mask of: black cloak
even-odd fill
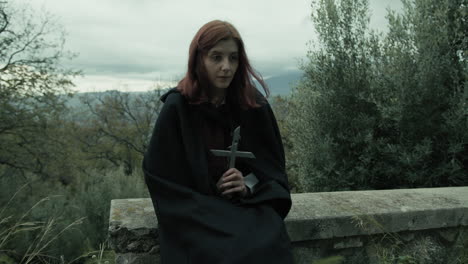
[[[186,263],[205,264],[244,264],[275,263],[282,264],[293,263],[290,240],[286,231],[283,220],[290,210],[291,200],[285,168],[284,152],[278,127],[270,106],[265,100],[261,107],[247,110],[237,110],[234,120],[241,126],[241,137],[238,150],[253,152],[257,159],[236,159],[236,169],[241,162],[243,169],[254,173],[259,181],[251,195],[235,200],[229,200],[218,195],[213,188],[213,182],[208,175],[207,154],[200,132],[201,123],[206,116],[202,110],[203,106],[191,104],[174,88],[160,98],[164,103],[155,126],[151,140],[143,161],[143,169],[148,187],[158,220],[161,264],[182,264]]]

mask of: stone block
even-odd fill
[[[460,232],[461,231],[455,228],[451,228],[449,229],[443,229],[437,230],[437,231],[439,235],[445,242],[452,243],[456,240]]]
[[[444,188],[390,190],[292,194],[293,206],[284,223],[291,239],[294,256],[297,264],[309,263],[332,256],[341,256],[345,258],[344,263],[381,263],[382,254],[389,254],[395,257],[402,256],[415,259],[421,263],[430,263],[429,259],[438,259],[438,263],[444,263],[444,258],[461,230],[468,226],[468,187],[450,187]],[[111,206],[109,230],[109,241],[116,253],[116,264],[127,264],[159,263],[158,223],[150,199],[125,199],[112,201]]]
[[[468,187],[448,187],[446,188],[431,188],[365,191],[329,192],[292,194],[293,206],[285,221],[292,241],[304,241],[320,239],[328,239],[336,237],[347,237],[363,235],[380,234],[387,232],[391,233],[431,229],[445,227],[468,226]]]
[[[355,248],[364,246],[363,245],[363,243],[359,237],[353,237],[349,238],[346,238],[342,239],[338,242],[334,243],[333,248],[336,249]]]
[[[120,199],[111,201],[111,207],[109,225],[109,239],[111,246],[116,252],[123,253],[138,253],[149,252],[155,248],[159,248],[157,221],[152,203],[150,199]]]

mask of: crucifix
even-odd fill
[[[223,156],[228,158],[229,162],[229,168],[234,168],[235,164],[235,161],[236,157],[243,158],[255,158],[255,156],[252,152],[237,151],[238,145],[238,143],[240,139],[240,126],[239,126],[234,130],[233,135],[232,145],[228,148],[230,148],[230,150],[209,150],[216,156]]]

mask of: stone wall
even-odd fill
[[[286,227],[291,238],[296,264],[312,263],[316,260],[334,256],[346,263],[382,263],[400,258],[419,263],[447,263],[459,255],[468,232],[468,187],[452,187],[450,188],[408,189],[373,191],[360,191],[292,194],[293,206],[285,221]],[[116,253],[116,263],[159,263],[159,255],[157,221],[150,199],[123,199],[111,201],[109,233],[110,241]]]

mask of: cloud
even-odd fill
[[[145,78],[140,80],[148,81],[157,76],[167,80],[184,74],[188,57],[188,48],[191,40],[199,28],[208,21],[215,19],[226,20],[234,24],[243,37],[250,60],[256,69],[264,75],[274,75],[286,69],[297,69],[299,60],[306,56],[308,48],[307,43],[315,37],[310,17],[311,8],[309,0],[282,1],[278,0],[245,0],[229,1],[207,0],[143,0],[135,1],[113,0],[86,0],[74,1],[52,0],[15,0],[28,3],[36,9],[43,7],[57,17],[68,33],[66,46],[70,50],[80,54],[69,65],[82,70],[88,76],[107,76],[119,81],[135,78]],[[379,0],[372,0],[370,5],[380,17],[382,13],[381,4],[389,1]],[[96,81],[102,84],[105,78],[89,77],[90,81]],[[382,20],[378,19],[375,23],[381,26]]]
[[[112,90],[129,91],[145,91],[152,90],[160,88],[168,88],[173,87],[177,84],[175,80],[160,80],[156,78],[152,80],[145,79],[139,78],[128,78],[104,75],[88,75],[83,78],[79,77],[74,79],[75,88],[72,89],[77,92],[92,92]]]

